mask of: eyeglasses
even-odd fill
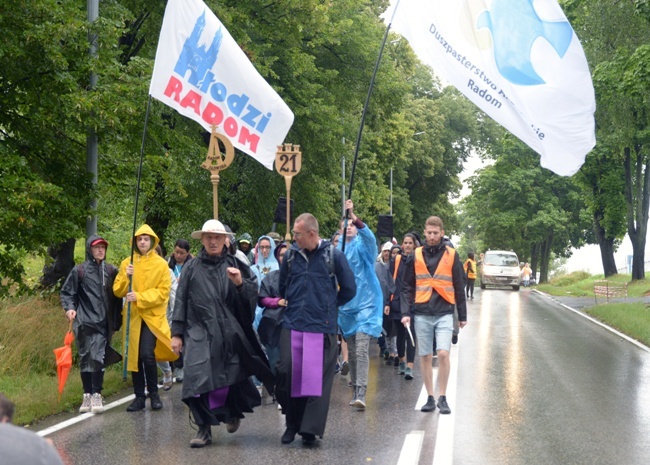
[[[291,230],[292,235],[297,239],[298,239],[301,237],[305,234],[309,233],[311,231],[302,232],[298,232],[294,230]]]
[[[259,249],[263,250],[270,249],[271,249],[271,246],[259,246]]]

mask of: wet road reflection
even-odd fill
[[[468,303],[468,327],[462,331],[458,378],[458,397],[453,463],[462,464],[613,463],[646,464],[650,456],[650,354],[563,307],[528,289],[519,292],[489,289],[479,292],[477,300]]]

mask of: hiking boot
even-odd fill
[[[458,335],[454,334],[453,336],[452,334],[452,338],[451,340],[452,344],[457,344],[458,340]]]
[[[127,412],[133,412],[143,410],[145,407],[145,397],[136,396],[132,403],[126,408]]]
[[[412,372],[412,368],[406,366],[404,374],[404,379],[407,380],[412,380],[413,378]]]
[[[212,441],[211,428],[209,424],[200,426],[196,436],[194,439],[190,440],[190,448],[200,448],[205,446],[211,443]]]
[[[288,427],[287,427],[281,438],[281,443],[284,444],[288,444],[294,441],[295,437],[297,433],[296,431]]]
[[[174,381],[177,383],[182,383],[183,381],[183,377],[184,373],[183,372],[183,368],[176,368],[174,371]]]
[[[308,433],[301,433],[303,445],[310,446],[314,445],[316,441],[316,438],[314,434]]]
[[[435,405],[435,401],[433,396],[428,396],[427,402],[426,403],[421,409],[422,412],[430,412],[434,411],[436,407]]]
[[[104,410],[103,401],[102,397],[100,393],[94,393],[91,397],[91,412],[94,413],[102,413]]]
[[[83,396],[83,400],[81,405],[79,409],[79,413],[85,413],[90,412],[92,407],[91,404],[91,394],[89,393],[84,393]]]
[[[173,382],[173,378],[172,373],[173,372],[169,371],[164,373],[162,387],[164,391],[168,391],[172,388]]]
[[[358,386],[356,390],[356,399],[355,399],[353,404],[352,405],[356,407],[358,411],[365,410],[366,406],[365,399],[366,387],[362,386]]]
[[[440,414],[450,414],[451,410],[447,403],[446,398],[446,396],[440,396],[437,404],[439,411]]]
[[[152,392],[151,394],[150,392],[150,397],[151,409],[154,410],[159,410],[163,408],[163,404],[158,393],[156,392]]]
[[[404,362],[399,362],[398,374],[400,375],[404,375],[405,373],[406,367],[406,363]]]
[[[348,361],[344,361],[341,366],[341,370],[340,371],[341,375],[346,376],[349,372],[350,369]]]
[[[226,428],[228,433],[235,433],[238,429],[239,428],[241,423],[241,419],[239,418],[235,418],[226,424]]]

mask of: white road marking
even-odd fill
[[[416,430],[406,435],[400,454],[397,465],[418,465],[424,434],[425,432]]]
[[[43,437],[63,429],[67,427],[92,417],[96,415],[96,414],[88,412],[90,413],[84,413],[65,421],[52,426],[43,430],[36,432],[37,435]],[[104,411],[109,410],[125,403],[134,399],[136,395],[132,394],[130,395],[118,400],[104,406]]]

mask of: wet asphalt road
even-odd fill
[[[299,439],[287,446],[279,442],[284,428],[283,416],[267,396],[255,413],[247,415],[237,433],[229,435],[223,426],[213,427],[213,444],[203,449],[190,449],[188,443],[195,433],[188,422],[188,411],[180,400],[180,385],[161,395],[165,405],[162,411],[125,412],[127,403],[118,406],[48,435],[67,464],[177,464],[181,463],[296,464],[488,464],[646,464],[650,462],[650,353],[537,293],[524,288],[520,292],[491,289],[476,292],[476,298],[468,304],[469,325],[461,332],[460,342],[451,352],[457,371],[457,387],[448,391],[453,412],[450,416],[420,413],[422,386],[416,358],[415,380],[407,381],[379,359],[377,346],[373,343],[367,411],[359,412],[347,405],[352,395],[345,377],[336,376],[325,438],[314,447],[303,447]],[[34,427],[38,431],[66,418],[58,417]]]

